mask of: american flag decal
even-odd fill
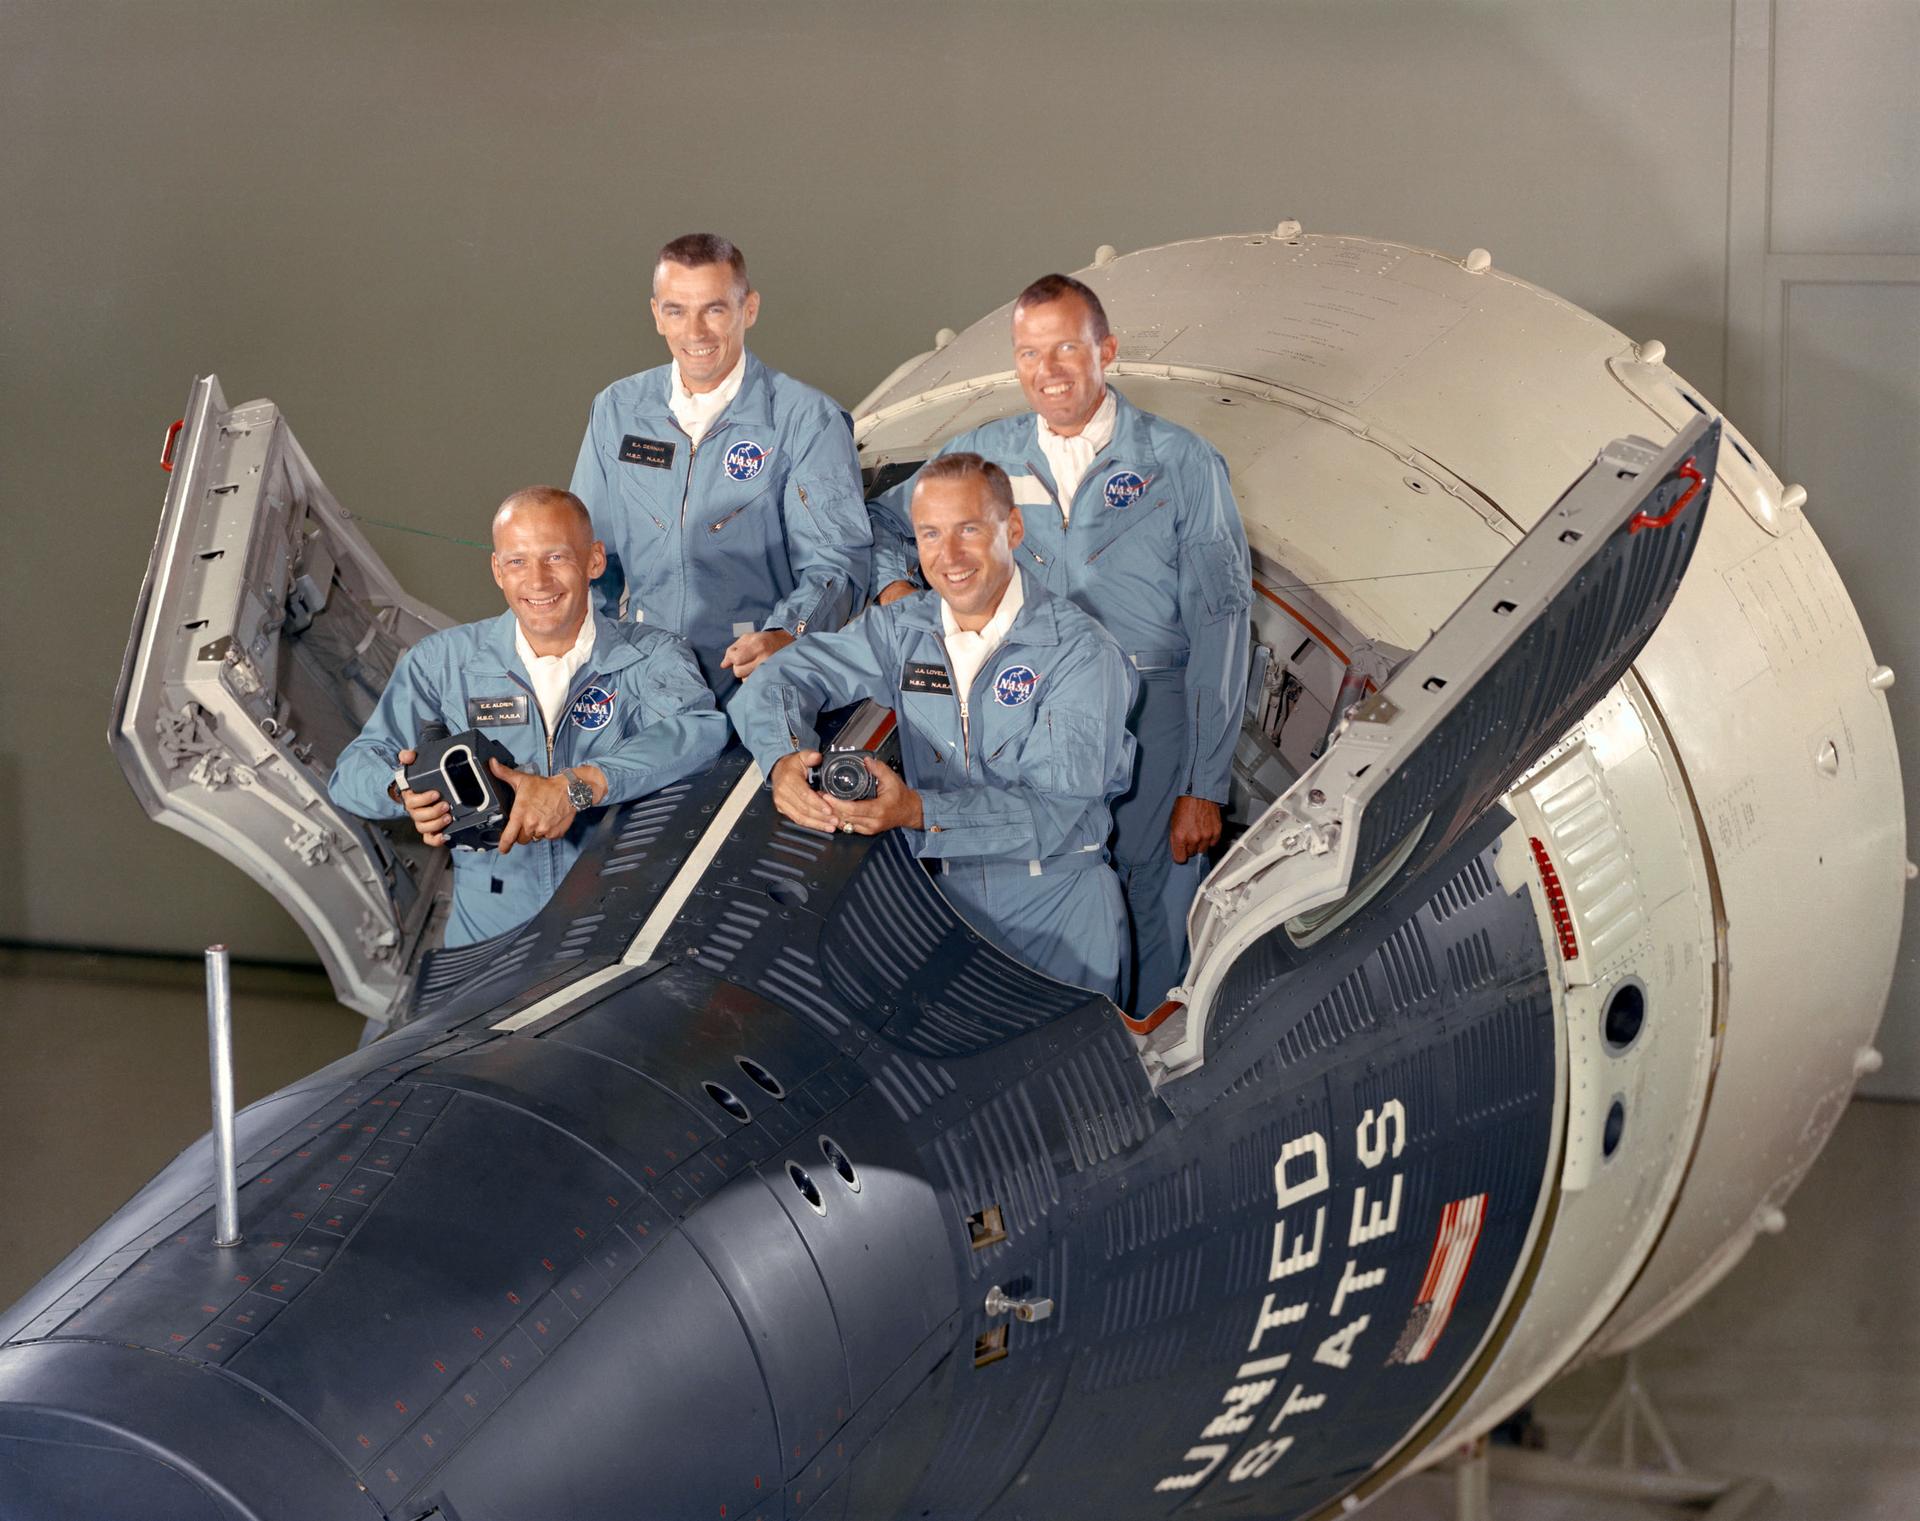
[[[1389,1364],[1419,1363],[1429,1356],[1445,1328],[1471,1262],[1485,1220],[1487,1195],[1483,1193],[1447,1204],[1441,1215],[1434,1246],[1415,1306],[1390,1355]]]

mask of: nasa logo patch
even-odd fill
[[[733,480],[743,482],[754,480],[763,469],[769,454],[758,443],[750,440],[742,440],[729,447],[724,460],[726,472]]]
[[[1146,490],[1147,480],[1131,470],[1119,470],[1109,476],[1103,485],[1103,496],[1109,508],[1122,509],[1132,506]]]
[[[994,698],[1000,705],[1011,706],[1021,705],[1031,700],[1037,686],[1038,676],[1031,668],[1023,665],[1013,665],[1005,668],[996,675],[994,682]]]
[[[596,686],[588,686],[581,691],[572,704],[569,713],[572,723],[578,728],[591,731],[603,728],[610,722],[616,694]]]

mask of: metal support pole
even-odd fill
[[[215,1168],[216,1222],[214,1245],[231,1248],[240,1244],[236,1175],[232,1048],[232,1010],[228,948],[217,944],[205,951],[209,1052]]]

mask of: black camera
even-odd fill
[[[496,847],[514,802],[514,788],[493,775],[487,761],[497,760],[510,769],[515,764],[512,754],[498,741],[474,728],[450,736],[444,724],[434,723],[424,727],[415,746],[416,760],[403,771],[401,784],[407,791],[436,791],[452,811],[452,820],[443,830],[451,842],[483,849]]]
[[[867,769],[863,752],[833,752],[826,755],[819,766],[809,768],[807,778],[810,786],[826,795],[845,802],[865,801],[878,795],[878,778]]]

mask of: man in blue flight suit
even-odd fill
[[[494,516],[492,571],[510,609],[499,617],[431,633],[404,654],[364,731],[342,751],[328,788],[336,804],[364,818],[396,818],[406,813],[427,845],[444,845],[452,811],[436,791],[404,791],[396,774],[416,759],[413,746],[425,726],[436,721],[453,733],[481,727],[508,748],[521,769],[492,768],[515,788],[513,806],[496,850],[453,849],[454,898],[445,944],[457,946],[503,933],[536,915],[579,855],[587,810],[640,797],[705,767],[724,749],[729,731],[683,640],[666,632],[608,619],[592,611],[590,580],[604,568],[605,552],[578,497],[551,487],[532,487],[509,496]]]
[[[1118,347],[1096,293],[1072,277],[1049,274],[1017,299],[1012,318],[1015,368],[1030,412],[990,423],[950,440],[941,451],[974,451],[1005,467],[1027,523],[1017,559],[1027,576],[1099,618],[1137,667],[1143,680],[1128,724],[1138,741],[1137,769],[1128,791],[1115,803],[1114,855],[1132,918],[1133,966],[1126,1001],[1142,1013],[1158,1004],[1186,970],[1186,915],[1207,865],[1204,853],[1218,843],[1249,667],[1250,554],[1223,458],[1199,436],[1133,406],[1104,382]],[[874,499],[874,578],[883,604],[912,591],[913,545],[905,515],[909,481]]]
[[[586,503],[608,551],[607,570],[595,585],[603,610],[654,625],[682,634],[692,647],[706,682],[722,700],[769,655],[805,633],[836,630],[866,595],[871,538],[848,416],[829,397],[763,365],[744,345],[761,303],[747,279],[744,257],[732,243],[711,234],[690,234],[667,243],[654,266],[651,312],[672,356],[669,364],[615,382],[594,399],[571,488]]]
[[[1136,686],[1133,668],[1097,622],[1014,565],[1023,525],[1002,469],[963,452],[944,456],[921,471],[910,506],[919,556],[933,591],[872,610],[845,631],[804,640],[775,657],[737,696],[728,712],[771,780],[774,803],[786,817],[806,827],[868,834],[907,828],[920,858],[941,863],[943,891],[975,928],[1011,954],[1059,980],[1113,995],[1126,945],[1124,904],[1104,847],[1112,825],[1107,802],[1131,776],[1133,744],[1124,723]],[[895,707],[906,777],[868,756],[879,792],[869,801],[843,802],[809,788],[806,769],[821,762],[814,720],[821,709],[869,698]]]

